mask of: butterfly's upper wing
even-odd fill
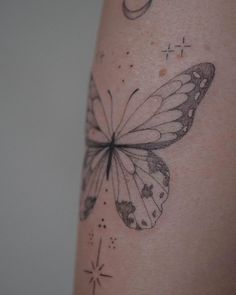
[[[105,177],[107,153],[108,153],[107,149],[105,146],[108,139],[107,129],[107,125],[104,125],[104,122],[98,121],[105,118],[98,113],[103,111],[100,97],[97,90],[96,86],[92,77],[91,77],[89,90],[87,118],[86,123],[86,140],[87,144],[86,151],[83,168],[83,173],[82,190],[80,200],[80,219],[82,220],[87,218],[91,212],[94,207],[100,192],[104,177]]]
[[[213,65],[208,63],[203,63],[192,67],[174,78],[157,90],[142,103],[133,111],[133,102],[128,103],[118,130],[118,143],[120,147],[114,158],[112,169],[112,182],[115,195],[116,207],[119,214],[123,221],[128,227],[141,230],[153,227],[163,211],[163,204],[168,197],[169,183],[170,176],[168,167],[161,158],[154,153],[153,150],[164,148],[174,143],[181,138],[188,132],[192,125],[196,109],[206,93],[214,77],[215,69]]]
[[[193,66],[172,79],[153,93],[142,103],[136,108],[133,112],[129,111],[129,105],[127,108],[126,115],[120,125],[118,144],[127,144],[129,147],[141,149],[152,150],[164,148],[172,144],[182,138],[188,132],[192,125],[196,109],[205,95],[211,84],[215,73],[215,68],[213,64],[209,63],[204,63]],[[150,131],[156,131],[156,136],[158,138],[153,140],[154,136],[149,136]],[[132,138],[136,138],[135,142],[132,142]]]

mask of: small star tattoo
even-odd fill
[[[165,53],[166,59],[167,61],[168,59],[170,54],[176,51],[172,49],[171,50],[171,45],[169,42],[168,48],[166,50],[162,50],[163,53]]]
[[[176,48],[180,49],[180,56],[183,57],[185,49],[188,48],[192,47],[191,46],[190,44],[186,44],[186,40],[185,37],[183,37],[182,42],[181,44],[175,45],[175,49]]]
[[[89,284],[92,284],[92,295],[95,295],[96,293],[97,286],[102,287],[102,279],[107,278],[112,278],[112,276],[108,274],[105,274],[103,271],[105,265],[100,263],[100,259],[102,244],[102,239],[100,239],[98,249],[96,260],[96,264],[92,259],[91,264],[91,269],[89,270],[84,270],[84,272],[90,276]]]

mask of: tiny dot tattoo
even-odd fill
[[[113,237],[110,237],[109,240],[108,248],[111,249],[115,250],[116,248],[116,244],[117,238]]]
[[[101,220],[99,224],[98,225],[99,229],[100,228],[106,229],[107,227],[106,222],[105,224],[105,219],[103,218],[101,218]]]

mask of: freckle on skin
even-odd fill
[[[162,68],[159,72],[159,76],[162,77],[166,75],[167,71],[167,69],[166,68]]]
[[[204,46],[205,50],[210,51],[211,49],[209,45],[205,44]]]

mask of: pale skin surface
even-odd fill
[[[236,157],[235,153],[236,149],[236,90],[235,86],[236,70],[236,2],[232,0],[171,0],[154,0],[145,14],[135,20],[128,20],[121,11],[122,0],[105,1],[94,64],[92,71],[100,96],[107,96],[107,89],[111,89],[114,99],[122,101],[128,97],[136,88],[140,89],[136,97],[146,97],[172,78],[196,64],[208,62],[215,65],[216,73],[212,84],[196,112],[192,128],[182,139],[157,153],[167,164],[171,174],[169,198],[164,205],[164,211],[154,228],[140,231],[128,228],[117,214],[111,182],[105,180],[93,211],[85,220],[80,222],[77,262],[75,277],[75,295],[88,295],[92,294],[103,295],[157,295],[229,295],[236,294],[235,274],[236,270],[236,226]],[[97,284],[93,294],[93,282],[89,283],[91,266],[91,261],[96,262],[100,239],[102,242],[99,263],[104,265],[102,273],[113,277],[100,277],[101,287]],[[182,57],[177,45],[181,43],[184,36],[191,47],[186,47]],[[140,7],[145,1],[126,1],[130,8]],[[167,60],[164,51],[170,43],[175,52],[171,52]],[[111,238],[117,238],[113,245]],[[117,107],[116,112],[122,111]]]

